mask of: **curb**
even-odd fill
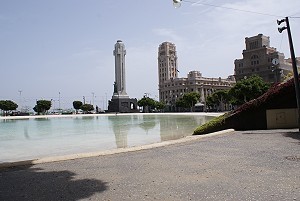
[[[204,135],[187,136],[187,137],[175,140],[166,141],[152,144],[145,145],[134,147],[122,148],[110,150],[94,152],[84,153],[75,154],[59,156],[52,157],[48,157],[37,159],[21,161],[11,162],[0,163],[0,169],[15,167],[20,166],[25,166],[39,164],[44,163],[57,162],[61,161],[78,159],[83,158],[102,156],[110,155],[129,152],[145,150],[172,145],[180,143],[183,143],[212,137],[226,134],[231,133],[233,133],[234,129],[228,129],[220,131],[211,133]]]

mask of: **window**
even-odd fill
[[[259,65],[259,59],[258,55],[255,55],[251,56],[251,65],[254,66],[252,65],[256,66],[254,65]]]
[[[251,42],[249,43],[250,49],[253,49],[258,48],[258,41],[253,41],[255,42]]]

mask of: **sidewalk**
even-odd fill
[[[235,132],[217,136],[184,142],[163,147],[104,156],[86,158],[21,167],[0,170],[0,200],[265,200],[300,200],[300,136],[297,129],[289,130],[272,130]]]

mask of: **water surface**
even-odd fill
[[[7,162],[23,160],[36,159],[44,157],[98,151],[129,147],[148,144],[181,138],[192,134],[195,128],[213,118],[212,116],[200,115],[191,115],[143,114],[132,114],[130,115],[105,115],[79,116],[35,118],[15,119],[4,119],[0,120],[0,162]]]

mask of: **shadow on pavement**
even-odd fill
[[[283,136],[288,137],[299,140],[300,141],[300,132],[288,132],[284,134],[283,135]],[[298,143],[300,144],[300,142]]]
[[[25,166],[3,170],[0,170],[0,200],[6,200],[4,201],[15,200],[37,200],[41,201],[48,200],[67,200],[73,201],[78,200],[92,196],[94,194],[99,193],[104,191],[108,188],[107,183],[100,180],[90,179],[75,179],[76,174],[72,172],[68,171],[53,171],[47,172],[42,169],[34,168],[30,166],[24,167]]]

